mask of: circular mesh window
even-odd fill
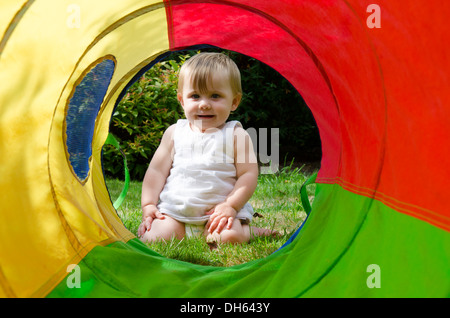
[[[89,160],[92,154],[92,143],[96,119],[114,71],[115,63],[112,59],[105,59],[93,67],[83,78],[79,84],[75,88],[67,110],[66,121],[66,145],[70,163],[74,172],[80,181],[84,181],[87,177],[89,172]]]

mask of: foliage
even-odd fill
[[[237,110],[231,114],[230,120],[239,120],[245,128],[279,128],[279,158],[286,157],[308,162],[320,160],[321,156],[320,140],[316,124],[312,115],[302,98],[287,80],[271,68],[255,59],[238,53],[212,48],[201,51],[220,51],[230,56],[237,64],[241,72],[244,95],[241,104]],[[131,86],[127,93],[118,105],[113,116],[111,127],[111,131],[119,141],[127,157],[131,178],[139,181],[143,178],[149,162],[161,139],[162,135],[166,128],[184,116],[176,97],[177,79],[177,73],[183,62],[199,51],[187,51],[172,54],[167,60],[157,64],[147,71],[143,77]],[[107,175],[123,179],[123,163],[119,153],[111,147],[105,145],[104,152],[104,168]]]
[[[309,109],[301,96],[289,82],[281,75],[270,67],[255,59],[234,52],[230,52],[231,57],[238,65],[241,71],[244,96],[241,104],[237,110],[230,118],[241,121],[245,127],[262,128],[279,128],[280,136],[280,159],[287,155],[290,159],[295,158],[302,161],[318,161],[321,157],[320,139],[316,123]]]
[[[157,64],[148,71],[136,82],[130,88],[118,105],[113,115],[111,126],[111,131],[118,140],[127,158],[131,179],[142,179],[152,156],[159,144],[165,130],[183,116],[183,112],[177,100],[176,93],[177,74],[180,63],[174,60],[169,60]],[[113,147],[104,146],[104,170],[109,176],[123,177],[123,161],[118,152]],[[181,62],[185,59],[189,56],[181,56]]]

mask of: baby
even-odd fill
[[[187,60],[180,69],[177,97],[184,111],[186,119],[180,120],[165,131],[160,144],[153,157],[143,180],[142,197],[143,220],[138,230],[138,235],[143,242],[162,240],[169,240],[174,237],[178,239],[195,235],[205,235],[208,241],[240,243],[249,241],[252,235],[266,235],[271,231],[248,226],[255,211],[248,202],[257,187],[258,167],[250,137],[238,121],[227,122],[230,112],[236,110],[242,98],[240,73],[235,63],[226,55],[219,53],[200,53]]]

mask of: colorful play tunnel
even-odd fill
[[[0,294],[4,297],[427,297],[448,297],[450,293],[450,225],[449,188],[450,172],[450,61],[446,43],[449,32],[450,1],[439,1],[439,5],[423,0],[399,1],[329,0],[325,1],[301,0],[256,1],[252,0],[167,1],[149,0],[95,0],[25,1],[7,0],[0,4]],[[202,266],[165,258],[153,252],[124,227],[112,204],[103,176],[101,150],[107,138],[113,110],[125,88],[167,52],[206,45],[238,52],[255,58],[275,69],[297,89],[311,109],[319,128],[323,154],[311,213],[292,239],[270,256],[230,268]],[[75,287],[69,279],[73,268],[79,271],[80,283]]]

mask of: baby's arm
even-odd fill
[[[173,132],[175,128],[174,124],[165,131],[160,144],[155,152],[144,177],[142,186],[141,205],[143,213],[142,222],[138,230],[138,236],[142,236],[146,231],[150,230],[152,221],[156,218],[162,219],[165,217],[159,211],[156,206],[159,200],[159,196],[164,186],[172,165],[173,159]]]
[[[241,210],[251,197],[256,189],[258,177],[258,168],[256,156],[254,152],[251,139],[247,132],[241,127],[236,127],[234,134],[234,152],[237,180],[232,192],[228,196],[225,201],[219,204],[210,211],[211,216],[207,226],[209,233],[216,231],[219,233],[225,228],[230,229],[238,211]]]

